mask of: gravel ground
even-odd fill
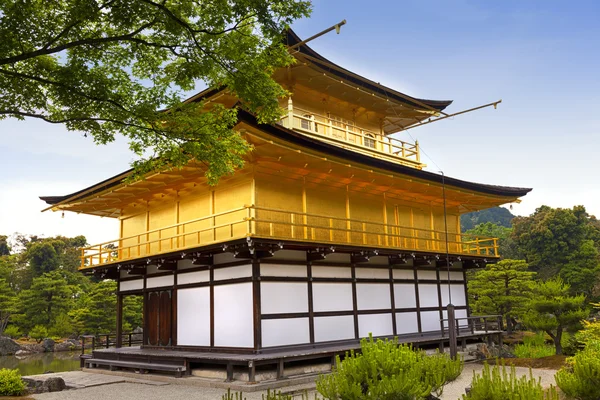
[[[103,399],[116,400],[138,398],[149,400],[168,400],[172,399],[199,400],[220,400],[226,390],[214,388],[205,388],[180,384],[172,384],[161,386],[157,386],[135,383],[115,383],[105,385],[53,393],[47,393],[31,396],[36,399],[49,400],[58,400]],[[456,400],[461,399],[465,388],[470,385],[474,371],[480,372],[484,366],[477,364],[467,364],[459,378],[445,387],[441,400]],[[542,387],[548,387],[555,384],[554,375],[556,370],[532,369],[533,375],[536,379],[541,378]],[[252,393],[244,393],[245,400],[262,400],[262,391]],[[520,375],[529,375],[529,368],[516,368],[516,372]],[[292,391],[295,387],[287,387],[284,391]]]
[[[182,384],[173,384],[161,386],[155,386],[143,384],[129,383],[116,383],[111,384],[80,389],[51,393],[36,394],[30,397],[35,399],[50,400],[80,400],[83,398],[93,400],[97,399],[102,400],[106,399],[111,400],[128,400],[136,398],[147,400],[179,400],[183,399],[188,400],[221,400],[222,396],[227,390],[216,388],[207,388]],[[262,400],[262,394],[267,392],[243,393],[245,400]],[[293,386],[285,387],[285,391],[294,390]]]

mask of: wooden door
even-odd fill
[[[147,316],[146,320],[147,338],[147,344],[153,346],[170,346],[172,342],[172,293],[169,289],[162,291],[148,292],[146,312]]]

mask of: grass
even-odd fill
[[[540,332],[533,335],[523,335],[522,340],[522,344],[515,344],[513,348],[513,352],[517,358],[541,358],[555,355],[555,347],[551,340],[545,333]],[[564,349],[568,344],[570,335],[565,331],[561,341]]]
[[[519,358],[540,358],[555,355],[555,346],[546,343],[545,333],[538,333],[533,336],[523,336],[523,344],[518,344],[514,346],[513,353]]]

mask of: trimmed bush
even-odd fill
[[[567,365],[557,372],[555,376],[557,384],[560,388],[567,396],[581,400],[595,400],[600,399],[600,341],[588,341],[584,350],[567,359]]]
[[[22,333],[17,326],[13,325],[10,325],[5,329],[3,333],[4,335],[14,339],[21,337]]]
[[[425,399],[432,393],[438,396],[442,393],[443,386],[448,382],[457,378],[462,371],[463,365],[462,360],[453,360],[447,355],[437,353],[431,356],[426,355],[423,350],[413,350],[411,346],[398,344],[397,340],[375,340],[371,337],[361,341],[361,353],[349,352],[343,361],[337,356],[335,369],[331,375],[323,375],[318,379],[316,387],[319,393],[326,399],[368,399],[378,400]]]
[[[530,369],[530,376],[517,377],[515,367],[512,366],[509,373],[504,365],[497,365],[490,369],[489,365],[485,363],[481,374],[474,373],[473,379],[469,393],[463,396],[463,400],[558,400],[559,398],[556,390],[553,386],[549,390],[544,390],[541,385],[540,380],[535,380]]]
[[[23,394],[27,385],[22,381],[20,373],[17,369],[12,370],[4,368],[0,370],[0,396],[18,396]]]
[[[41,325],[37,325],[29,332],[29,336],[34,339],[35,339],[37,343],[41,343],[44,339],[48,337],[48,332],[46,328]]]

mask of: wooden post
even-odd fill
[[[450,351],[450,355],[452,359],[456,359],[458,351],[457,350],[457,340],[456,327],[455,310],[453,304],[448,304],[447,309],[448,319],[449,343]]]
[[[122,347],[122,319],[123,299],[123,295],[119,294],[117,294],[117,301],[116,324],[116,348],[118,348]]]
[[[294,127],[293,121],[294,123],[293,116],[293,103],[291,95],[288,99],[288,124],[287,128],[289,129],[293,129]]]

